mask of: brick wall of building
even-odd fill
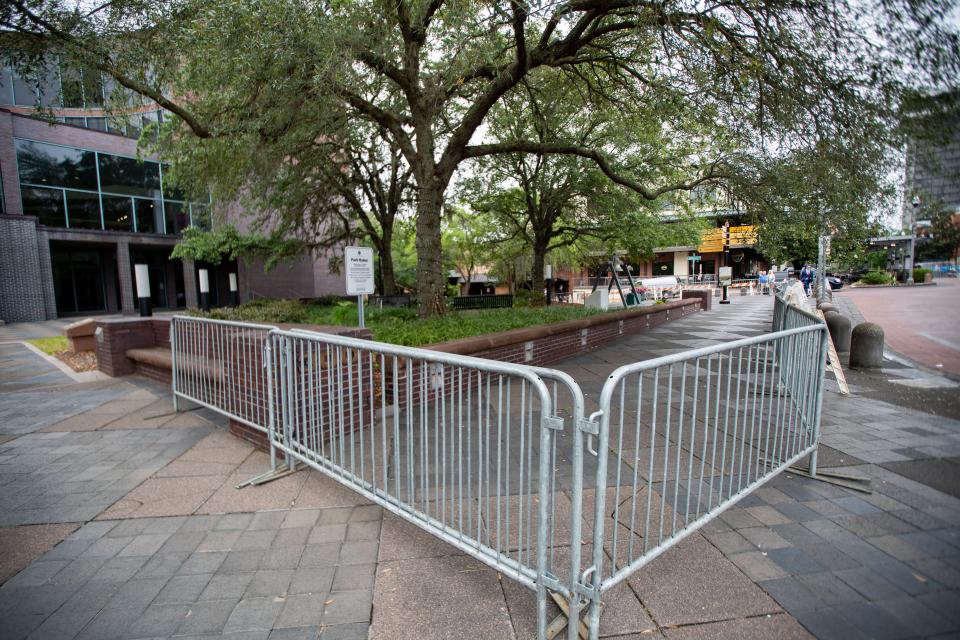
[[[6,322],[15,322],[44,320],[48,318],[48,307],[45,295],[45,275],[40,256],[40,240],[36,218],[19,215],[0,215],[0,318]],[[49,253],[46,260],[49,269]],[[52,285],[52,276],[48,279]]]

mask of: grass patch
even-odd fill
[[[579,306],[556,305],[547,307],[518,307],[499,309],[451,311],[444,317],[423,320],[416,317],[416,309],[386,307],[382,310],[368,307],[366,311],[366,326],[372,330],[376,339],[383,342],[408,346],[418,346],[485,334],[585,317],[604,312]],[[356,326],[358,322],[356,304],[344,301],[333,304],[304,303],[294,300],[268,301],[259,299],[235,308],[214,309],[208,315],[198,311],[191,314],[221,319],[268,323],[293,323]]]
[[[48,355],[53,355],[67,350],[68,346],[68,339],[64,336],[55,336],[55,337],[31,339],[27,341]]]

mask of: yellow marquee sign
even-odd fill
[[[725,237],[723,228],[717,228],[704,231],[701,235],[701,241],[697,252],[704,253],[721,252],[728,246],[740,247],[756,245],[757,239],[757,229],[755,225],[729,226],[729,238]]]

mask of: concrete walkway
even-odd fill
[[[264,486],[235,490],[236,483],[268,468],[268,457],[226,433],[218,417],[204,410],[173,414],[166,388],[137,378],[80,384],[45,378],[44,362],[11,348],[0,357],[0,497],[0,637],[7,638],[366,638],[532,638],[535,627],[533,593],[313,471],[302,471]],[[830,391],[825,396],[821,464],[872,478],[873,494],[862,494],[785,473],[608,593],[601,635],[615,638],[930,637],[960,631],[960,500],[897,472],[893,466],[936,453],[943,461],[960,454],[960,422],[857,395],[847,398]],[[607,373],[622,363],[764,332],[769,325],[771,298],[734,296],[732,303],[561,363],[583,386],[592,405]]]

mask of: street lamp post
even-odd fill
[[[915,234],[917,214],[919,210],[921,203],[919,196],[915,196],[912,200],[912,215],[910,221],[909,234],[910,240],[908,254],[905,260],[905,264],[907,272],[907,284],[914,284],[913,272],[915,245]]]

